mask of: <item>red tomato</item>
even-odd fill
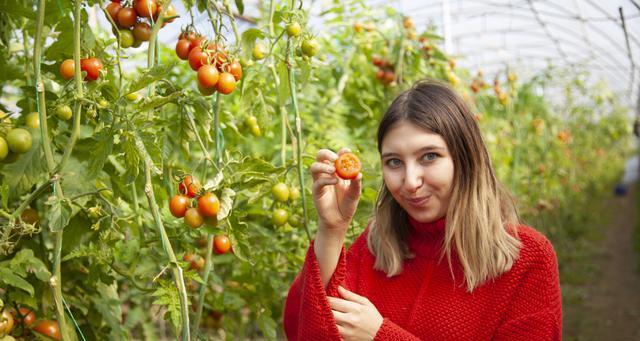
[[[201,226],[204,222],[204,218],[196,208],[193,207],[186,210],[184,217],[184,220],[187,225],[193,228],[197,228]]]
[[[94,57],[91,58],[81,59],[81,70],[87,72],[87,77],[86,75],[85,80],[97,80],[100,74],[100,70],[102,70],[103,66],[102,62],[98,59]]]
[[[223,72],[219,77],[218,82],[216,86],[217,91],[218,91],[223,94],[229,94],[233,92],[236,86],[236,80],[232,74],[227,72]]]
[[[184,216],[189,204],[189,199],[187,196],[179,194],[180,195],[175,195],[171,198],[169,207],[172,214],[174,216],[179,218]]]
[[[227,71],[233,75],[236,81],[238,81],[242,78],[243,72],[241,64],[236,60],[235,60],[229,64],[228,69]]]
[[[61,336],[59,328],[58,322],[54,320],[42,320],[35,325],[32,330],[42,335],[47,336],[56,340],[61,340]]]
[[[179,35],[179,39],[185,39],[190,41],[196,38],[197,38],[197,34],[195,32],[191,31],[184,31]]]
[[[134,0],[133,7],[135,9],[139,16],[147,18],[151,18],[154,13],[158,10],[158,6],[155,0]]]
[[[195,71],[199,71],[198,70],[202,65],[207,63],[208,56],[206,52],[205,52],[199,47],[194,47],[189,53],[188,58],[190,67]]]
[[[216,235],[214,238],[214,251],[218,254],[222,254],[226,253],[230,250],[231,246],[231,243],[228,237],[224,235]]]
[[[206,217],[211,217],[216,216],[218,212],[220,207],[220,203],[217,197],[214,193],[208,192],[210,193],[206,193],[198,198],[198,209],[201,214]]]
[[[194,38],[190,39],[190,48],[189,46],[190,51],[195,48],[198,47],[202,48],[201,44],[202,45],[206,39],[205,37],[196,35]]]
[[[209,88],[215,87],[219,79],[219,75],[218,71],[215,66],[211,65],[204,65],[199,68],[197,72],[197,76],[199,83],[202,87]]]
[[[14,311],[14,316],[15,320],[19,323],[22,323],[25,327],[29,327],[35,322],[36,318],[35,313],[31,310],[28,308],[24,307],[20,307],[19,310],[19,314]]]
[[[108,5],[107,5],[106,9],[109,15],[116,24],[118,23],[117,16],[118,13],[122,7],[121,6],[119,2],[112,2]]]
[[[136,10],[133,8],[125,7],[120,9],[120,10],[117,14],[117,19],[116,23],[125,28],[129,28],[135,25],[137,20],[137,15],[138,17]]]
[[[60,73],[63,79],[68,80],[74,77],[75,71],[75,64],[73,59],[65,59],[62,64],[61,62],[60,69]]]
[[[190,267],[190,269],[198,271],[204,267],[205,263],[205,259],[202,257],[196,254],[192,253],[186,253],[183,258],[184,261],[189,263]]]
[[[190,49],[189,51],[190,45],[190,41],[186,39],[181,39],[177,42],[175,50],[178,57],[183,60],[187,60],[189,55]]]
[[[197,86],[199,91],[203,96],[209,96],[215,93],[216,91],[216,87],[211,87],[209,88],[203,87],[199,82]]]
[[[136,40],[141,41],[147,41],[150,39],[152,31],[150,26],[147,23],[141,22],[135,25],[132,31],[134,36]]]
[[[179,185],[179,192],[182,194],[186,195],[191,198],[195,197],[199,191],[201,187],[200,183],[194,178],[190,175],[186,175],[183,180]]]
[[[358,175],[361,169],[361,165],[360,161],[356,155],[350,152],[347,152],[339,156],[334,163],[336,170],[337,175],[341,178],[347,180],[355,179]]]

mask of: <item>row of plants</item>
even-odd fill
[[[0,54],[2,127],[0,142],[0,295],[3,317],[0,321],[0,334],[23,340],[34,337],[74,340],[177,339],[274,339],[283,337],[281,318],[288,287],[299,270],[316,227],[307,170],[319,148],[350,147],[361,161],[364,188],[360,206],[349,233],[348,244],[363,230],[369,220],[380,183],[379,160],[374,142],[378,120],[396,94],[418,80],[429,76],[450,83],[472,104],[499,176],[514,192],[524,219],[551,237],[557,247],[564,274],[572,243],[586,232],[582,223],[594,214],[592,197],[604,196],[630,150],[630,131],[624,108],[602,84],[585,83],[586,73],[568,77],[555,69],[523,81],[511,69],[491,76],[461,67],[440,49],[441,41],[434,27],[419,28],[401,13],[389,8],[373,9],[360,0],[341,1],[322,9],[322,28],[312,28],[306,2],[270,0],[262,3],[251,23],[237,23],[244,11],[244,2],[184,0],[185,13],[178,13],[170,0],[74,1],[0,2]],[[188,20],[170,47],[157,42],[163,26],[179,23]],[[86,11],[98,7],[110,26],[91,29]],[[561,84],[565,90],[562,105],[553,105],[544,92]],[[193,21],[193,17],[206,14],[207,26]],[[128,48],[139,43],[147,42],[146,50]],[[124,60],[142,61],[135,67]]]

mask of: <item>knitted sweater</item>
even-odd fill
[[[372,269],[375,259],[367,247],[366,238],[368,229],[360,235],[346,253],[343,246],[337,267],[326,288],[322,284],[319,268],[312,242],[301,271],[291,286],[286,302],[284,314],[284,329],[289,340],[341,340],[326,296],[340,297],[337,290],[338,285],[367,298],[373,303],[384,319],[374,340],[561,340],[562,310],[557,259],[552,245],[542,234],[527,226],[518,226],[518,237],[523,245],[511,270],[485,283],[468,293],[463,283],[463,271],[457,260],[453,257],[453,279],[446,257],[439,261],[444,234],[444,218],[432,223],[420,223],[410,218],[412,229],[409,234],[408,244],[415,257],[404,261],[402,273],[389,279],[384,272]]]

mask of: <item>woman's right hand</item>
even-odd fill
[[[353,180],[344,180],[339,178],[335,173],[334,161],[343,153],[349,152],[348,148],[342,148],[337,154],[331,150],[325,149],[319,150],[316,156],[316,161],[310,167],[313,180],[312,195],[319,219],[318,223],[319,233],[325,233],[344,236],[355,213],[360,197],[362,173],[358,174],[357,178]]]

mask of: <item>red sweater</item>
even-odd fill
[[[289,340],[341,340],[326,296],[340,297],[337,290],[338,285],[368,298],[385,319],[374,340],[561,340],[561,300],[557,259],[551,243],[541,234],[528,226],[518,226],[518,236],[522,244],[519,255],[511,270],[468,293],[462,281],[464,276],[460,265],[453,256],[454,282],[446,258],[438,262],[444,236],[444,219],[431,223],[421,223],[411,220],[412,229],[408,240],[409,246],[416,257],[404,261],[403,270],[400,275],[389,278],[382,272],[373,269],[374,257],[367,248],[366,238],[368,228],[353,244],[346,253],[343,247],[337,267],[325,290],[321,280],[319,268],[312,244],[308,250],[303,268],[291,286],[286,302],[284,314],[284,329]]]

